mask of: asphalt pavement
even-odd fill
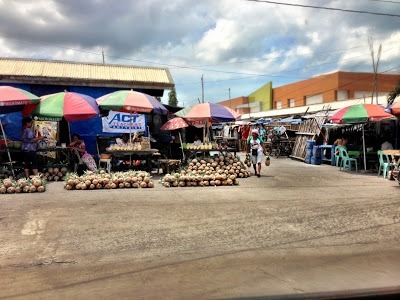
[[[49,183],[46,193],[0,195],[0,299],[188,299],[235,298],[365,289],[386,289],[400,284],[400,186],[395,182],[369,174],[339,171],[336,167],[326,165],[314,166],[284,158],[271,160],[271,166],[263,167],[260,179],[254,176],[240,180],[240,186],[165,188],[157,183],[154,189],[99,190],[87,191],[65,191],[61,182]]]

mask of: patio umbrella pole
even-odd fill
[[[362,133],[363,145],[363,149],[364,165],[364,169],[366,172],[367,167],[366,169],[366,153],[365,138],[365,134],[364,130],[365,124],[363,124],[362,127]]]
[[[132,131],[132,110],[130,110],[130,131],[129,135],[130,139],[130,144],[132,144],[132,135],[131,137]],[[133,168],[132,167],[132,156],[130,153],[129,158],[130,156],[130,162],[129,169]]]
[[[3,125],[1,119],[0,120],[0,124],[1,130],[4,140],[7,151],[8,157],[9,158],[10,166],[12,173],[14,179],[15,177],[15,175],[13,167],[11,155],[9,150],[7,141],[4,130]]]
[[[132,143],[132,136],[131,138],[132,130],[132,111],[130,111],[130,134],[129,132],[130,139],[130,143]]]
[[[181,134],[179,131],[178,133],[180,141],[181,149],[183,157],[184,162],[185,160],[185,156],[184,152],[182,139]]]
[[[72,140],[71,139],[71,133],[70,126],[70,122],[66,122],[68,123],[68,134],[69,142],[70,144]]]

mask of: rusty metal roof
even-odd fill
[[[127,85],[141,87],[148,87],[170,88],[174,86],[174,82],[168,69],[148,67],[124,65],[99,64],[48,60],[16,59],[10,58],[0,58],[0,80],[4,81],[8,79],[15,80],[24,78],[36,81],[56,81],[57,84],[75,82],[81,82],[85,85],[95,85],[100,84],[110,86],[116,86]]]

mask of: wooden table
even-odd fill
[[[393,156],[391,157],[399,156],[400,158],[400,150],[398,149],[392,149],[388,150],[383,150],[382,153],[388,155]]]
[[[210,154],[210,152],[218,152],[222,154],[226,153],[227,152],[233,152],[236,157],[237,149],[235,148],[229,147],[225,149],[206,149],[208,150],[202,149],[184,149],[184,152],[188,154],[189,155],[185,155],[186,159],[190,158],[194,156],[198,153],[200,152],[204,156],[209,156]]]
[[[115,157],[119,158],[129,156],[130,160],[130,168],[131,166],[132,158],[135,159],[142,160],[146,160],[146,162],[147,170],[150,174],[152,169],[151,165],[151,161],[153,157],[153,155],[159,151],[158,149],[150,149],[146,150],[133,150],[113,151],[109,151],[105,152],[108,153]]]
[[[396,164],[395,156],[396,157],[400,157],[400,152],[400,150],[398,149],[390,149],[388,150],[383,150],[382,152],[383,154],[391,156],[393,164],[395,165],[397,165],[395,164],[400,165],[400,158],[399,159]]]
[[[56,164],[65,165],[69,165],[70,161],[70,155],[69,149],[61,147],[54,147],[50,148],[38,149],[36,151],[37,154],[43,154],[47,152],[56,152],[56,157],[55,162]],[[0,153],[5,153],[8,151],[12,154],[22,155],[25,151],[20,148],[2,148],[4,149],[0,149]]]

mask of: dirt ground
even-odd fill
[[[399,286],[400,278],[400,186],[395,182],[380,178],[372,174],[341,172],[335,167],[306,165],[300,162],[281,158],[272,160],[271,167],[263,167],[261,178],[253,177],[240,180],[240,186],[229,187],[165,188],[158,184],[154,189],[122,190],[65,191],[62,183],[49,183],[47,192],[40,194],[0,195],[0,299],[62,299],[203,298],[225,298],[291,294]]]

